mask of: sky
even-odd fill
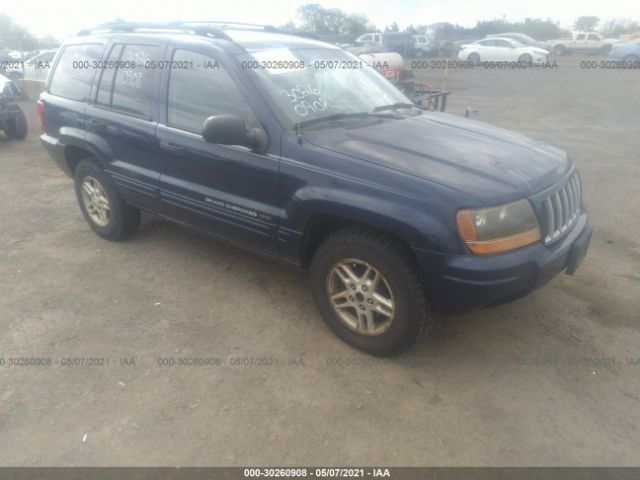
[[[109,0],[105,1],[75,0],[3,0],[0,11],[26,27],[37,36],[52,35],[60,39],[73,35],[78,31],[120,17],[128,21],[142,21],[157,22],[177,20],[191,21],[202,20],[218,20],[280,25],[292,20],[297,22],[296,13],[298,7],[307,3],[318,3],[327,8],[339,8],[349,13],[363,13],[380,29],[395,21],[401,28],[411,24],[429,24],[439,22],[448,22],[465,26],[474,26],[477,20],[487,20],[504,17],[507,21],[518,21],[527,17],[540,18],[549,18],[560,23],[562,27],[570,28],[577,17],[584,15],[596,15],[602,20],[617,19],[628,19],[640,21],[640,0],[584,0],[563,2],[558,0],[520,0],[498,1],[476,0],[249,0],[235,0],[224,2],[205,0],[181,0],[177,1],[147,0]]]

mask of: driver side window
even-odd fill
[[[169,80],[167,111],[167,121],[168,125],[197,133],[201,132],[204,121],[211,116],[223,114],[234,114],[243,119],[248,128],[258,124],[257,120],[250,107],[233,80],[221,65],[214,58],[195,52],[184,50],[175,50],[173,57],[173,62]]]

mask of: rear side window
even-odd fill
[[[92,81],[95,70],[96,63],[100,58],[103,48],[101,44],[85,44],[81,45],[69,45],[65,47],[58,62],[52,77],[49,88],[49,92],[54,95],[73,100],[80,101],[84,101],[88,99]]]
[[[96,103],[120,111],[149,119],[151,116],[157,68],[153,68],[153,62],[158,60],[160,50],[158,46],[148,45],[126,45],[118,44],[113,47],[103,69],[97,94]]]
[[[113,88],[113,82],[116,72],[119,59],[122,51],[123,45],[118,43],[117,45],[113,46],[102,71],[98,89],[96,103],[110,107],[111,105],[111,96]]]
[[[159,47],[144,45],[126,45],[120,58],[121,64],[116,71],[112,100],[112,108],[150,118],[157,69],[149,67],[150,63],[158,60],[159,52]]]
[[[190,68],[176,68],[171,70],[168,95],[168,124],[183,129],[200,133],[204,122],[210,116],[224,114],[234,114],[240,116],[248,126],[256,125],[257,121],[247,103],[233,80],[219,63],[211,57],[199,53],[182,50],[176,50],[173,57],[174,64],[187,66]]]

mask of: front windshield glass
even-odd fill
[[[240,55],[241,67],[253,74],[262,88],[288,120],[294,125],[338,117],[372,113],[378,108],[391,105],[412,104],[410,100],[379,73],[369,66],[361,59],[343,50],[324,48],[303,48],[297,49],[280,48],[252,52]]]

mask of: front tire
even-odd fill
[[[529,54],[523,54],[519,57],[518,62],[521,66],[529,67],[533,66],[532,65],[533,60],[531,55]]]
[[[354,347],[377,356],[389,356],[403,351],[410,347],[420,335],[426,332],[432,324],[424,285],[413,260],[407,249],[397,241],[383,233],[361,227],[350,227],[330,235],[318,248],[311,263],[310,274],[314,300],[324,320],[337,336]]]
[[[76,192],[77,199],[84,217],[96,234],[105,239],[114,241],[126,239],[136,232],[140,223],[140,211],[126,202],[115,189],[114,184],[103,170],[98,165],[94,159],[85,159],[79,163],[74,172]]]

